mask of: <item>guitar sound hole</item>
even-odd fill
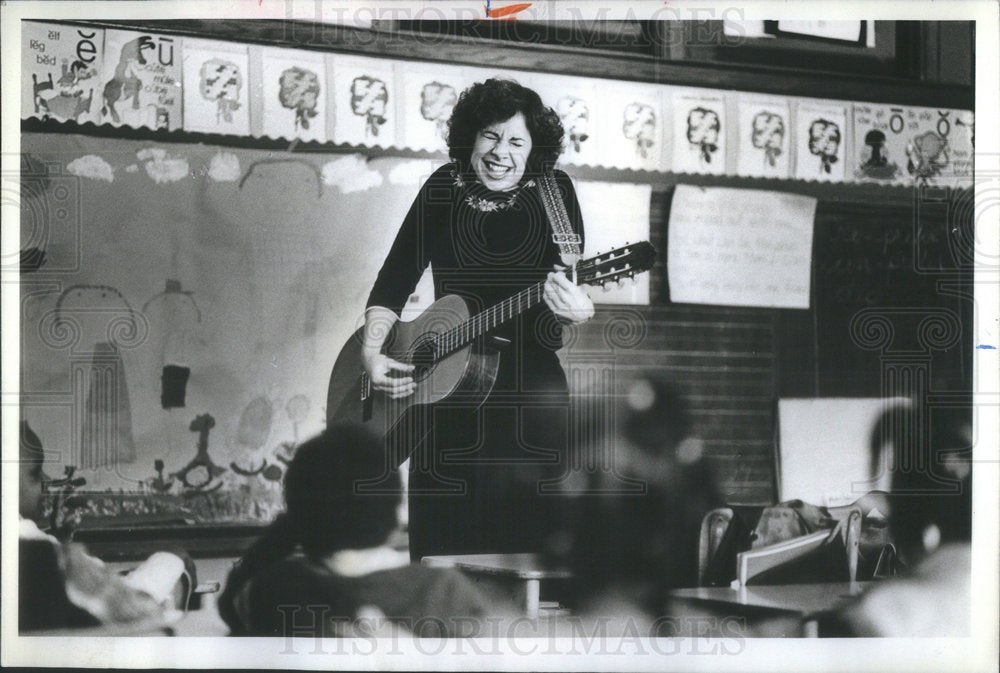
[[[426,378],[432,371],[435,363],[434,354],[434,342],[429,338],[418,340],[410,352],[408,360],[415,368],[412,374],[414,381],[419,382]]]

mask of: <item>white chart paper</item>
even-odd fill
[[[686,185],[677,185],[670,210],[667,264],[671,301],[684,303],[791,308],[809,308],[812,239],[816,200],[811,197],[770,191],[727,188],[704,188]]]

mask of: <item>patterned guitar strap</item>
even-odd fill
[[[581,237],[573,231],[565,205],[553,172],[545,169],[537,182],[539,193],[544,207],[546,211],[552,232],[552,239],[559,248],[562,264],[572,270],[571,280],[576,284],[576,264],[581,257]]]

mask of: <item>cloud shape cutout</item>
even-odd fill
[[[137,152],[137,158],[144,163],[147,174],[158,184],[176,182],[186,178],[190,173],[189,163],[185,159],[169,157],[166,151],[160,148],[147,148]]]
[[[113,182],[114,177],[112,167],[101,157],[94,155],[86,155],[73,160],[67,165],[67,169],[71,174],[83,177],[109,182]]]
[[[211,158],[207,174],[212,180],[219,182],[236,182],[240,177],[240,165],[238,157],[235,154],[227,152],[218,152]]]
[[[361,155],[355,154],[342,157],[328,162],[323,166],[322,173],[323,183],[330,186],[337,186],[344,194],[366,190],[383,185],[384,179],[381,173],[369,167],[365,159]]]
[[[428,160],[409,160],[401,163],[391,169],[388,176],[389,182],[394,185],[420,185],[433,173],[435,166],[435,162]]]

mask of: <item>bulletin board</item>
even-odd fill
[[[22,244],[25,250],[21,278],[21,413],[49,451],[44,469],[51,478],[62,477],[67,466],[86,480],[84,518],[147,521],[162,518],[200,522],[268,522],[282,506],[281,480],[294,446],[324,428],[326,389],[335,355],[361,323],[370,286],[420,183],[435,168],[431,162],[398,158],[372,159],[349,153],[297,153],[62,134],[22,134]]]

